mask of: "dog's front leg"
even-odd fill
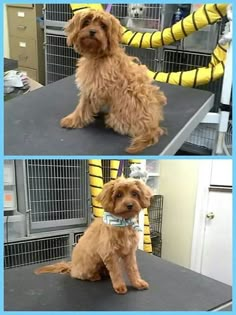
[[[126,268],[127,274],[133,287],[134,287],[141,290],[144,289],[148,289],[149,287],[148,283],[141,278],[138,268],[136,259],[136,255],[135,252],[133,252],[123,258],[125,267]]]
[[[124,294],[127,292],[127,288],[122,276],[122,272],[120,263],[119,259],[120,259],[117,255],[113,254],[110,256],[104,257],[103,261],[106,267],[109,272],[110,277],[112,282],[113,287],[116,293],[120,294]]]
[[[82,94],[81,95],[79,103],[73,112],[67,116],[62,119],[60,123],[61,127],[66,128],[82,128],[90,123],[94,121],[94,115],[96,115],[100,108],[100,106],[92,101],[90,98]]]

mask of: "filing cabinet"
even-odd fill
[[[43,84],[45,83],[44,38],[44,30],[40,26],[40,20],[43,14],[42,12],[43,8],[43,4],[9,4],[7,7],[7,14],[8,22],[9,38],[10,58],[14,59],[18,61],[19,69],[23,71],[27,72],[28,77],[37,81]]]

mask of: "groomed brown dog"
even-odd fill
[[[109,274],[111,279],[114,290],[119,294],[124,294],[128,291],[122,276],[122,265],[123,263],[131,283],[136,289],[147,289],[149,284],[140,277],[136,260],[136,251],[138,244],[138,232],[139,228],[136,222],[136,218],[141,209],[148,207],[150,205],[151,191],[141,180],[119,178],[104,185],[102,192],[96,197],[106,211],[103,218],[99,218],[95,219],[82,236],[72,251],[72,262],[62,262],[40,268],[35,271],[36,274],[45,273],[70,273],[71,277],[80,279],[93,281],[100,280],[104,274]]]
[[[165,133],[164,129],[160,127],[160,123],[163,119],[163,107],[166,103],[166,98],[157,86],[152,85],[152,81],[147,74],[148,69],[143,65],[139,65],[134,62],[134,58],[126,55],[124,51],[119,45],[122,34],[122,28],[119,21],[109,13],[95,10],[86,10],[76,14],[70,21],[65,30],[68,36],[67,41],[67,45],[73,45],[75,51],[84,56],[78,60],[76,75],[76,83],[80,90],[80,100],[78,105],[73,112],[61,120],[61,126],[67,128],[82,128],[92,122],[94,118],[104,105],[109,106],[109,112],[106,116],[105,120],[106,126],[123,135],[128,135],[133,138],[131,144],[126,150],[129,153],[136,153],[141,151],[145,148],[158,142],[160,136]]]

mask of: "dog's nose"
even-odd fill
[[[127,206],[128,210],[132,210],[133,204],[132,203],[128,203]]]
[[[139,14],[137,13],[135,13],[135,18],[138,18],[139,16]]]
[[[96,34],[96,30],[92,29],[90,29],[89,32],[91,37],[92,37]]]

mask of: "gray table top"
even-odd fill
[[[95,282],[84,281],[73,279],[68,275],[52,274],[45,274],[36,276],[33,272],[40,265],[33,265],[5,270],[4,283],[4,309],[7,311],[204,311],[213,310],[232,301],[232,287],[211,279],[187,269],[165,261],[157,257],[138,250],[138,262],[141,274],[144,279],[149,282],[150,290],[138,291],[129,286],[127,295],[117,295],[113,290],[109,279],[101,281]]]
[[[5,136],[4,147],[5,155],[9,156],[18,155],[50,155],[63,156],[72,155],[89,156],[100,155],[105,156],[120,155],[118,156],[127,155],[125,148],[129,145],[130,137],[120,135],[109,129],[105,128],[103,119],[98,117],[94,123],[82,129],[67,130],[60,127],[59,122],[61,118],[73,111],[78,101],[78,91],[74,82],[74,76],[71,76],[25,95],[16,98],[5,103],[4,138]],[[144,150],[141,155],[170,155],[175,154],[190,134],[201,121],[213,106],[214,95],[210,92],[162,83],[157,83],[165,93],[168,99],[168,103],[165,109],[165,120],[162,125],[168,129],[168,135],[161,137],[159,143]]]

